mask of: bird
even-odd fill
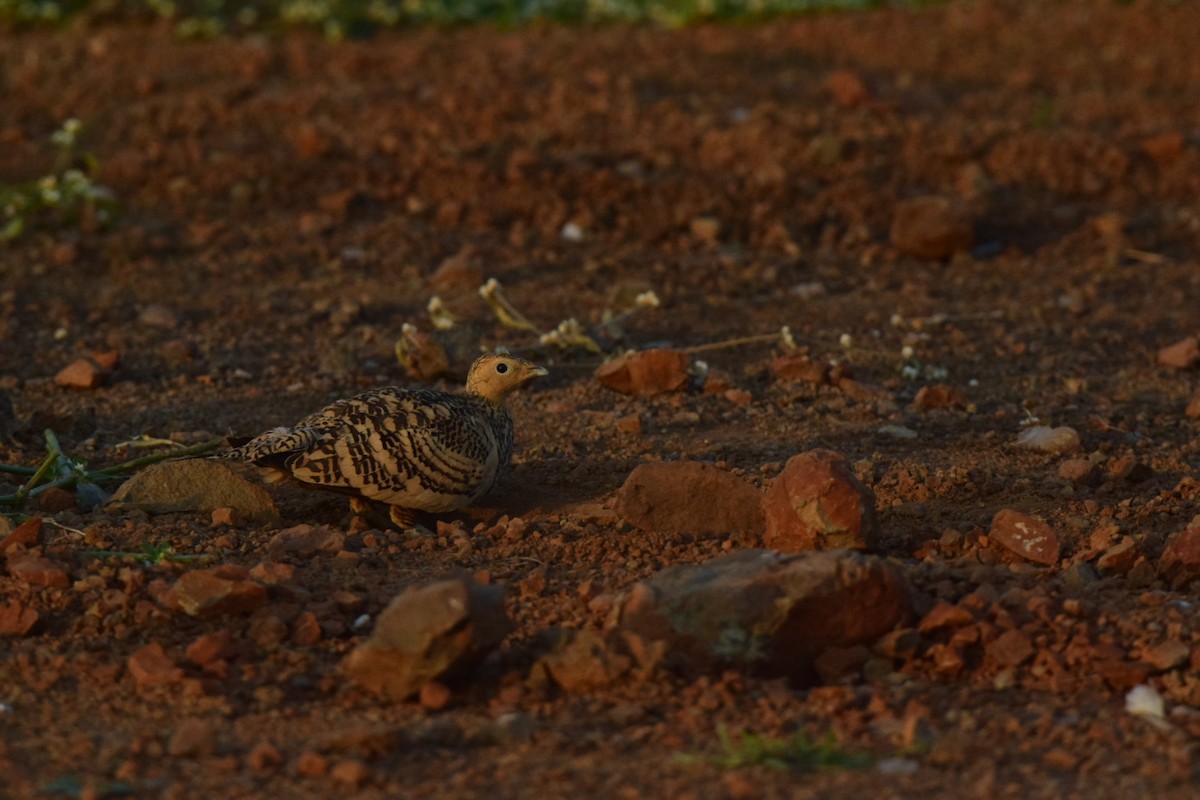
[[[470,505],[490,491],[511,460],[514,440],[513,420],[505,404],[510,393],[534,379],[549,374],[547,369],[504,351],[479,356],[469,369],[464,393],[395,386],[380,388],[332,403],[290,426],[271,429],[218,456],[266,468],[279,477],[294,479],[306,487],[350,495],[353,514],[365,515],[371,500],[388,504],[390,519],[403,529],[411,529],[417,512],[447,513]]]

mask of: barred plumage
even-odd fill
[[[467,506],[490,491],[512,457],[513,422],[504,402],[508,393],[548,371],[523,359],[507,354],[489,354],[476,359],[468,375],[465,394],[455,394],[432,390],[392,387],[377,389],[332,404],[291,426],[272,429],[221,456],[277,470],[312,488],[344,493],[356,498],[379,501],[391,506],[392,518],[402,525],[411,524],[413,511],[446,512]],[[351,499],[356,511],[362,506]]]

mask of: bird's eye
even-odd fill
[[[496,365],[496,371],[501,374],[507,373],[508,369],[508,363],[501,362]]]

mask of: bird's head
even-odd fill
[[[509,393],[535,378],[547,375],[547,370],[524,359],[505,353],[484,354],[474,362],[468,374],[466,385],[467,392],[480,396],[494,403],[502,403]]]

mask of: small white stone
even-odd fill
[[[1135,687],[1128,692],[1125,699],[1126,711],[1137,716],[1161,719],[1165,717],[1165,708],[1163,698],[1155,688],[1147,684],[1143,684]]]
[[[574,222],[568,222],[561,228],[560,235],[564,240],[572,242],[582,242],[584,238],[584,232],[581,226]]]
[[[876,770],[881,774],[890,776],[907,775],[915,774],[919,769],[919,763],[913,759],[897,757],[891,757],[879,761],[876,766]]]

